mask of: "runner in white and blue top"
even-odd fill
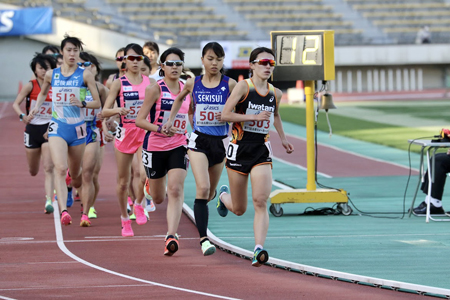
[[[199,232],[201,248],[204,256],[215,253],[215,246],[210,243],[207,237],[208,215],[207,203],[215,198],[215,193],[224,165],[225,153],[224,140],[228,134],[229,125],[221,120],[221,112],[237,81],[223,75],[223,62],[225,55],[222,45],[212,42],[204,46],[202,53],[202,60],[205,70],[205,75],[188,79],[184,88],[174,102],[169,120],[162,129],[169,131],[183,100],[187,94],[192,93],[193,104],[191,108],[194,112],[193,123],[193,131],[190,135],[188,146],[188,155],[196,183],[196,197],[194,207],[195,222]]]
[[[34,109],[30,113],[31,117],[37,114],[49,91],[52,86],[52,118],[48,127],[49,137],[48,141],[55,172],[54,180],[59,207],[61,211],[61,224],[66,225],[72,224],[72,219],[67,210],[67,199],[68,191],[65,178],[68,168],[72,179],[72,187],[80,188],[82,182],[81,169],[81,163],[85,148],[86,130],[84,116],[86,108],[100,108],[100,101],[94,76],[90,71],[82,69],[77,65],[82,47],[82,42],[77,38],[66,35],[60,44],[63,56],[63,63],[60,68],[47,71]],[[87,87],[91,91],[93,100],[87,103],[85,100]],[[89,221],[83,213],[80,225],[85,227]]]

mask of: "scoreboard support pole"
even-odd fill
[[[342,189],[316,189],[316,164],[315,141],[315,115],[314,106],[315,80],[334,80],[335,75],[334,52],[334,31],[312,30],[310,31],[293,31],[279,32],[275,31],[271,32],[271,39],[273,48],[276,53],[275,59],[279,65],[275,70],[273,75],[281,80],[291,79],[296,79],[305,80],[306,112],[306,133],[307,179],[306,189],[275,190],[270,195],[271,202],[270,211],[274,216],[280,216],[284,213],[281,204],[288,203],[337,203],[337,209],[345,215],[350,215],[353,211],[348,205],[348,201],[347,192]],[[307,46],[305,41],[314,41],[314,44],[309,43]],[[288,39],[287,43],[283,44],[284,37]],[[299,40],[304,42],[299,46],[298,42]]]
[[[316,189],[316,180],[315,151],[314,138],[315,134],[314,129],[314,100],[315,86],[314,81],[305,81],[306,109],[306,137],[307,143],[306,147],[307,153],[307,182],[306,189],[278,190],[273,191],[270,195],[270,200],[273,206],[270,211],[275,214],[280,212],[279,204],[290,203],[338,203],[339,208],[344,214],[349,208],[347,205],[348,201],[347,192],[341,189]]]

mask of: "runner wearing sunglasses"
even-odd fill
[[[193,131],[190,135],[188,146],[188,154],[196,184],[196,198],[194,204],[195,221],[200,237],[201,252],[206,256],[215,253],[216,247],[210,243],[207,237],[207,230],[209,213],[207,205],[215,196],[216,189],[225,163],[225,149],[223,140],[227,137],[229,128],[228,123],[221,121],[221,112],[231,92],[236,85],[236,81],[223,74],[223,64],[225,53],[221,45],[214,41],[205,45],[202,51],[202,62],[205,71],[204,75],[188,79],[183,91],[176,97],[169,119],[162,129],[168,133],[173,125],[175,117],[183,102],[185,96],[192,93],[192,104],[194,113],[193,124]]]
[[[121,77],[125,74],[126,69],[126,65],[123,58],[124,58],[124,52],[125,48],[121,47],[123,48],[118,49],[115,56],[115,59],[118,70],[119,71],[115,73],[110,75],[105,85],[109,90],[113,81]]]
[[[272,183],[272,151],[269,140],[269,129],[273,124],[287,153],[292,153],[294,149],[292,144],[287,141],[283,128],[281,118],[278,112],[278,106],[283,93],[268,82],[275,67],[274,54],[270,48],[260,47],[253,50],[250,55],[251,78],[238,83],[226,103],[222,113],[222,121],[233,122],[231,139],[227,149],[227,159],[226,164],[230,187],[224,186],[220,187],[217,205],[218,214],[225,217],[229,211],[237,215],[243,215],[247,208],[247,192],[249,174],[251,180],[253,204],[255,209],[254,224],[255,247],[252,265],[258,267],[267,262],[269,255],[263,247],[267,234],[269,222],[269,218],[267,210],[267,201],[271,191]]]
[[[161,67],[160,74],[165,78],[146,88],[145,100],[136,120],[136,126],[147,130],[143,146],[142,162],[149,180],[150,191],[154,202],[159,205],[166,199],[166,176],[167,178],[167,196],[168,200],[167,215],[168,232],[165,241],[164,255],[172,256],[178,249],[179,245],[177,231],[181,216],[184,197],[184,181],[187,173],[188,161],[186,154],[186,128],[190,119],[188,115],[191,99],[189,95],[185,98],[175,119],[174,125],[169,132],[162,132],[162,127],[169,117],[173,102],[181,91],[184,85],[179,79],[183,69],[184,54],[180,49],[173,47],[166,50],[161,56]]]
[[[52,198],[54,189],[53,182],[53,170],[54,166],[51,159],[48,141],[44,136],[46,134],[51,117],[52,112],[51,105],[51,92],[48,93],[45,102],[38,114],[31,118],[28,117],[29,111],[34,108],[44,80],[47,70],[56,68],[56,64],[53,58],[42,54],[36,54],[32,60],[30,66],[36,78],[26,83],[17,96],[13,104],[13,108],[18,115],[20,120],[25,124],[24,142],[29,170],[31,176],[35,176],[39,173],[41,159],[42,159],[45,175],[45,190],[46,196],[45,209],[45,213],[52,213],[54,209],[52,203]],[[20,105],[26,99],[26,114],[21,110]]]
[[[121,212],[122,232],[122,236],[134,236],[129,216],[127,210],[127,194],[131,179],[131,167],[134,156],[141,157],[142,149],[142,144],[145,134],[145,130],[136,127],[135,122],[138,113],[141,108],[145,95],[145,89],[150,83],[149,78],[140,73],[141,64],[143,63],[143,52],[142,47],[136,44],[128,44],[124,51],[127,71],[120,79],[113,82],[104,107],[103,116],[107,118],[117,114],[120,114],[120,126],[117,128],[115,138],[115,151],[118,170],[118,182],[116,190]],[[143,165],[133,169],[133,188],[136,199],[134,206],[134,212],[136,216],[136,221],[138,225],[144,225],[147,221],[147,217],[145,216],[144,209],[141,204],[144,197],[143,193],[143,189],[145,178]],[[117,104],[118,108],[113,108],[115,101]]]
[[[126,68],[126,64],[124,58],[124,52],[125,48],[121,47],[123,48],[118,49],[115,56],[115,59],[118,70],[118,72],[110,75],[105,85],[109,89],[110,89],[113,81],[121,77],[125,74]],[[111,126],[108,131],[116,133],[116,128],[115,124],[119,124],[120,120],[119,115],[115,115],[107,120],[107,124],[114,124],[112,128]],[[131,212],[131,206],[134,204],[132,199],[136,199],[135,198],[131,184],[132,180],[131,178],[130,185],[128,196],[128,208]],[[115,103],[115,107],[117,107]],[[131,174],[133,174],[133,170],[132,172]],[[140,165],[140,163],[137,164]]]
[[[72,177],[72,184],[76,189],[82,185],[81,166],[81,160],[84,154],[86,139],[86,128],[84,118],[85,108],[99,108],[101,104],[92,73],[77,66],[77,64],[83,43],[77,38],[66,35],[60,44],[63,52],[63,65],[59,68],[47,71],[35,108],[30,113],[30,117],[38,114],[51,86],[52,90],[52,118],[49,125],[49,145],[53,162],[55,166],[55,183],[57,198],[61,211],[61,224],[68,225],[72,223],[72,219],[67,210],[67,188],[65,178],[68,167]],[[86,88],[91,90],[93,101],[85,103]]]

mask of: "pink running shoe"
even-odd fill
[[[122,236],[125,237],[132,237],[134,236],[134,232],[133,232],[131,224],[131,220],[125,220],[127,221],[122,220]]]
[[[134,206],[134,213],[136,217],[136,223],[139,225],[143,225],[147,223],[147,218],[144,212],[144,209],[142,205],[136,204]]]
[[[128,197],[128,204],[129,206],[133,206],[134,204],[133,199],[132,201],[131,197]]]
[[[69,170],[67,170],[66,179],[65,177],[66,185],[69,186],[71,184],[72,178],[70,177]]]
[[[87,215],[83,214],[82,215],[80,225],[80,227],[88,227],[92,224],[91,223]]]
[[[61,223],[62,225],[66,225],[66,226],[71,224],[72,223],[72,219],[68,212],[66,211],[64,211],[61,216]]]

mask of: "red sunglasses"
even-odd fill
[[[260,65],[265,65],[263,66],[271,65],[269,66],[274,67],[276,64],[275,60],[267,59],[262,59],[258,60],[255,60],[250,63],[258,63]]]
[[[144,59],[145,58],[141,55],[128,55],[124,57],[127,60],[131,61],[135,61],[135,60],[139,62],[140,61]]]

